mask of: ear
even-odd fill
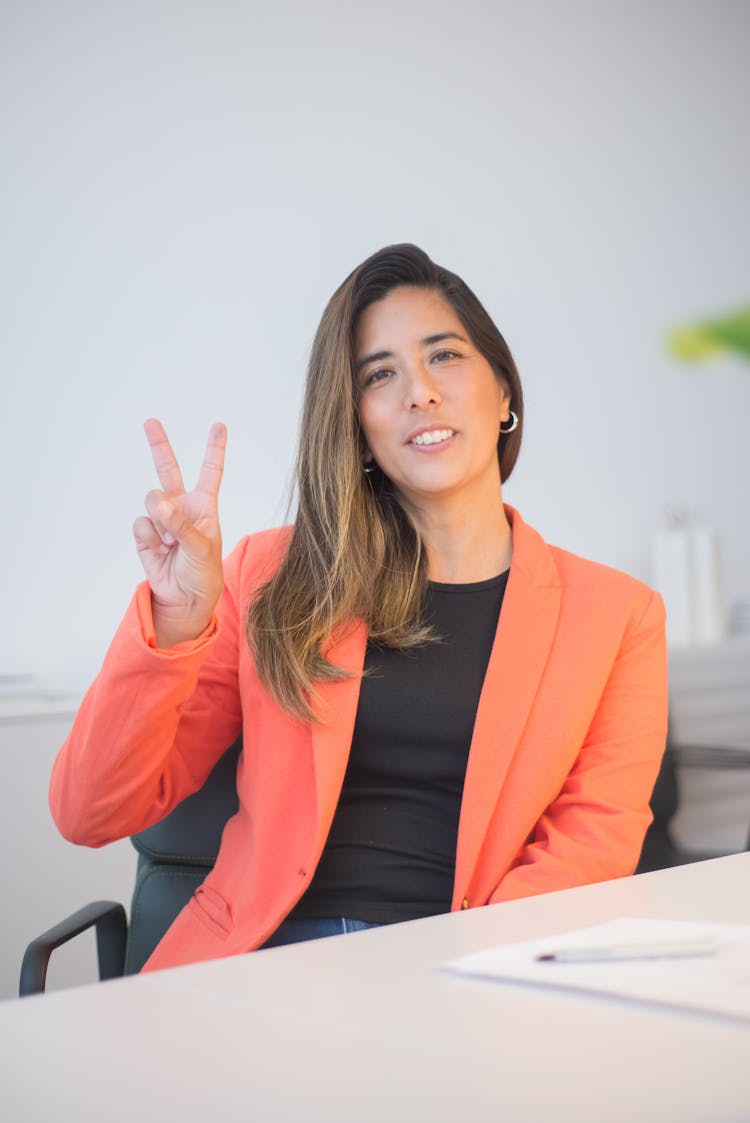
[[[500,423],[504,423],[510,420],[511,404],[511,395],[510,390],[504,379],[500,379],[499,382],[501,392],[500,407]]]

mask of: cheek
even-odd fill
[[[509,397],[502,386],[492,374],[492,381],[483,380],[476,382],[472,389],[471,402],[471,408],[490,428],[496,421],[499,423],[509,401]]]
[[[387,424],[386,411],[382,407],[382,403],[374,402],[369,398],[360,404],[359,411],[360,424],[366,443],[370,446],[387,431]]]

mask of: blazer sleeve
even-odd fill
[[[579,753],[556,798],[550,803],[489,900],[493,903],[628,875],[634,871],[651,816],[649,802],[665,746],[667,726],[667,667],[664,606],[660,596],[653,592],[639,620],[624,636]]]
[[[239,734],[242,719],[238,682],[238,635],[243,626],[238,598],[242,543],[224,563],[225,584],[214,619],[199,639],[165,651],[156,648],[149,585],[144,582],[138,589],[106,655],[102,669],[85,696],[70,733],[53,766],[49,797],[51,813],[64,838],[77,843],[96,847],[142,830],[163,818],[178,803],[201,786],[219,757]]]

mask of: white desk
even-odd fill
[[[750,1118],[750,1025],[580,995],[464,980],[435,970],[446,959],[497,943],[554,933],[626,914],[750,923],[750,853],[575,890],[179,969],[0,1004],[2,1116],[16,1123],[105,1119],[106,1123],[238,1121],[245,1123],[382,1123],[386,1121],[554,1123],[746,1123]]]

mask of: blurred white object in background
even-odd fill
[[[723,641],[727,634],[726,617],[722,602],[719,550],[716,533],[708,527],[694,527],[690,533],[692,569],[694,617],[693,621],[695,643],[700,646],[714,645]]]
[[[667,615],[666,624],[668,647],[690,647],[692,640],[692,615],[690,543],[687,529],[679,524],[658,530],[653,536],[652,549],[653,582],[664,599]]]
[[[671,649],[716,645],[725,638],[727,630],[722,596],[719,552],[716,534],[710,527],[691,524],[684,512],[676,511],[667,515],[668,525],[654,533],[652,541],[653,582],[664,598],[667,612],[667,642]]]

